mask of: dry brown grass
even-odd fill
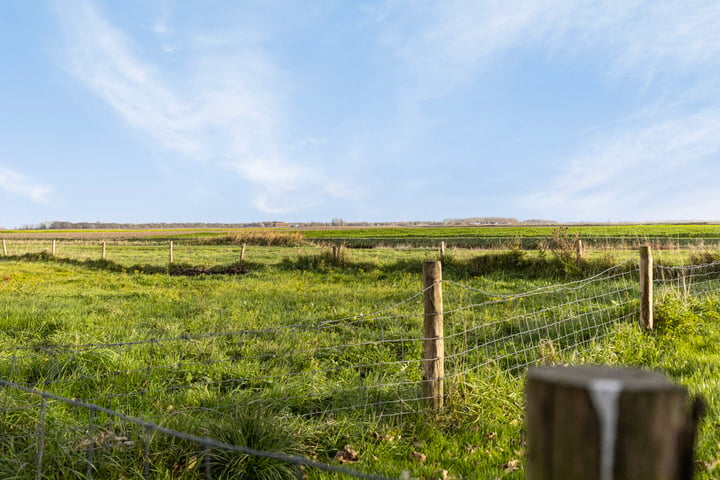
[[[244,244],[266,246],[300,246],[307,243],[302,233],[298,232],[285,232],[271,231],[254,230],[250,231],[237,232],[211,239],[208,241],[214,243],[221,243]]]

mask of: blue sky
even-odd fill
[[[530,0],[524,1],[296,0],[253,0],[2,1],[0,37],[0,225],[7,228],[53,220],[121,222],[247,222],[263,220],[310,221],[404,221],[486,216],[553,219],[560,221],[657,221],[681,219],[719,220],[720,214],[720,5],[715,1],[644,1]]]

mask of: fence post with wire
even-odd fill
[[[442,265],[440,261],[425,261],[423,265],[424,307],[424,348],[423,371],[423,395],[427,400],[430,407],[434,410],[442,409],[444,401],[444,367],[443,308],[442,285]]]

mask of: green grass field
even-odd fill
[[[421,262],[438,256],[435,248],[351,249],[338,261],[321,245],[294,247],[247,246],[244,274],[169,275],[167,243],[143,240],[110,242],[103,262],[97,241],[60,241],[54,258],[45,239],[8,243],[9,257],[0,257],[1,378],[68,398],[78,399],[181,431],[233,444],[303,456],[325,464],[395,478],[407,470],[412,478],[524,478],[523,373],[529,363],[599,363],[659,369],[707,400],[710,409],[699,433],[698,478],[715,478],[720,436],[715,425],[718,414],[720,348],[713,340],[720,332],[716,275],[704,276],[700,297],[690,285],[687,299],[678,293],[679,279],[658,283],[656,332],[646,334],[637,327],[637,286],[632,278],[636,253],[626,250],[593,254],[580,267],[549,252],[451,250],[445,264],[447,407],[438,414],[429,413],[421,397],[422,297]],[[154,478],[218,478],[255,478],[242,473],[253,470],[257,478],[296,478],[294,466],[216,449],[212,450],[97,413],[49,401],[43,411],[40,398],[4,387],[0,396],[3,433],[0,474],[4,478],[36,478],[38,434],[44,439],[43,478],[142,478],[148,470]],[[237,263],[240,245],[211,245],[179,240],[173,250],[177,264],[212,266]],[[664,250],[656,254],[667,265],[686,264],[697,251]],[[580,280],[622,262],[617,274],[585,283]],[[339,478],[309,467],[304,473],[310,478]],[[581,281],[572,287],[544,290],[553,285]],[[88,471],[89,455],[97,469]]]

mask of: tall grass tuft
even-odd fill
[[[233,233],[221,236],[204,239],[201,243],[214,245],[233,244],[244,244],[262,246],[275,246],[296,247],[305,245],[308,243],[301,232],[256,231],[241,232]]]
[[[268,452],[275,452],[290,456],[299,454],[304,450],[297,439],[281,422],[261,411],[237,410],[231,414],[222,416],[207,426],[205,434],[210,437],[225,443]],[[214,478],[229,480],[255,479],[260,480],[280,480],[302,478],[298,467],[290,463],[278,459],[251,455],[220,449],[213,449],[209,452],[211,469]]]

